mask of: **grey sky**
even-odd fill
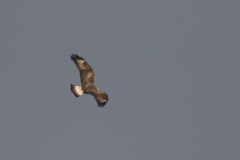
[[[0,7],[0,69],[1,75],[0,110],[0,160],[74,160],[78,159],[83,160],[160,160],[238,160],[240,156],[240,104],[239,91],[240,43],[240,1],[209,0],[197,1],[184,0],[180,1],[107,1],[33,1],[10,1],[2,0]],[[98,108],[93,96],[85,95],[77,99],[70,93],[69,84],[81,85],[77,68],[70,58],[73,53],[84,57],[95,71],[95,85],[109,94],[109,101],[104,108]]]

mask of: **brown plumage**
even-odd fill
[[[90,94],[94,97],[97,102],[99,107],[104,107],[108,100],[108,95],[104,92],[101,91],[100,88],[95,87],[94,82],[94,76],[95,74],[93,70],[85,60],[81,57],[80,58],[77,54],[73,54],[72,53],[71,58],[76,65],[79,70],[80,74],[80,78],[82,86],[82,87],[77,86],[70,84],[70,90],[76,98],[77,97],[81,96],[84,92],[86,94]]]

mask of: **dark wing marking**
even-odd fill
[[[72,53],[71,58],[76,65],[80,72],[81,84],[83,85],[88,82],[90,82],[94,83],[94,76],[95,74],[93,70],[87,62],[81,57],[80,58],[77,54],[73,54]]]
[[[99,107],[104,107],[105,103],[106,104],[108,100],[108,95],[104,92],[90,92],[90,94],[94,97],[97,102]]]

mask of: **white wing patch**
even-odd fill
[[[88,73],[87,75],[88,79],[91,75],[91,73]]]
[[[102,99],[104,98],[99,98],[100,102],[102,103],[108,101],[104,99]]]
[[[85,61],[84,61],[80,59],[81,60],[77,60],[77,63],[81,69],[86,69],[83,64]]]
[[[82,95],[83,94],[83,90],[82,89],[80,86],[77,86],[70,84],[70,90],[75,97],[78,97]]]

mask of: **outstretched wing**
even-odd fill
[[[81,84],[83,85],[88,82],[90,82],[94,83],[94,76],[95,74],[93,70],[85,60],[81,57],[80,58],[77,54],[73,54],[72,53],[71,58],[76,65],[79,70],[80,74]]]
[[[105,103],[106,104],[108,100],[108,95],[104,92],[90,92],[90,94],[94,97],[97,102],[99,107],[104,107]]]

